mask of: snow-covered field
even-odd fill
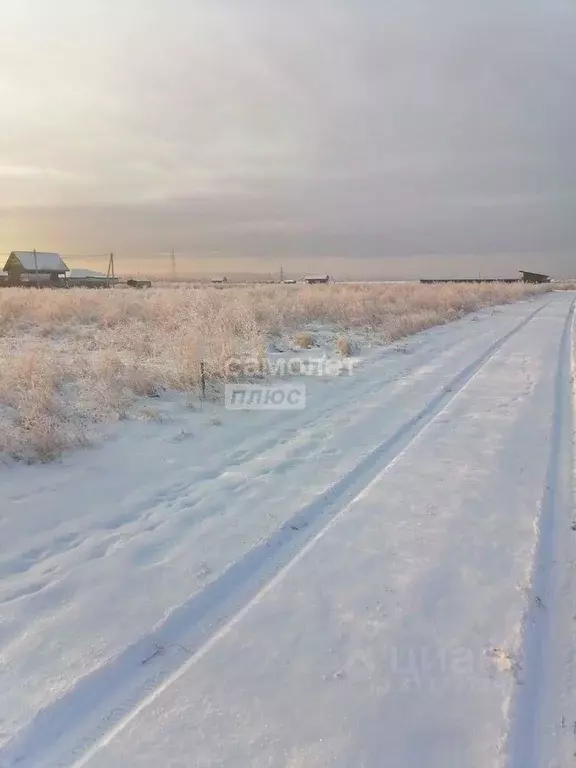
[[[126,423],[104,447],[67,454],[58,464],[4,469],[0,482],[0,768],[277,768],[568,768],[576,751],[576,543],[572,491],[572,293],[554,293],[479,313],[366,354],[351,376],[306,377],[307,407],[302,411],[232,412],[207,404],[169,419]]]
[[[178,286],[139,291],[117,288],[107,291],[84,289],[35,291],[25,288],[2,288],[0,294],[0,462],[52,460],[71,448],[97,444],[110,423],[119,420],[156,419],[163,415],[151,398],[180,392],[193,399],[199,392],[202,360],[207,381],[215,384],[238,377],[234,364],[240,357],[266,361],[268,344],[280,343],[283,348],[310,346],[331,356],[349,355],[368,342],[384,344],[491,305],[501,304],[547,290],[548,286],[488,283],[475,285],[370,284],[314,286],[296,285],[238,286],[220,289],[209,286]]]

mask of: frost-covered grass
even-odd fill
[[[551,287],[555,290],[576,291],[576,279],[568,279],[566,280],[558,281],[553,283]]]
[[[337,332],[334,354],[350,354],[346,332],[366,332],[384,344],[490,305],[509,302],[544,290],[540,287],[517,284],[442,285],[396,284],[347,284],[326,286],[277,285],[218,288],[189,286],[157,288],[147,291],[74,289],[59,291],[7,288],[0,290],[0,454],[30,460],[48,460],[60,454],[64,449],[88,443],[91,424],[130,417],[132,406],[142,397],[157,395],[162,390],[195,391],[199,384],[201,357],[209,380],[225,380],[230,374],[229,360],[243,356],[264,357],[269,339],[280,336],[294,339],[295,344],[320,324]]]

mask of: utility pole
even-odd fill
[[[283,267],[281,264],[280,271],[280,281],[282,284],[284,280],[284,276]]]
[[[110,252],[107,274],[107,282],[108,288],[110,285],[110,279],[114,280],[115,278],[114,258],[114,254]]]
[[[38,266],[37,253],[35,248],[33,252],[34,254],[35,271],[36,277],[36,287],[38,290],[40,286],[39,283],[39,277]]]
[[[172,248],[171,255],[171,265],[172,279],[175,280],[176,278],[176,260],[174,248]]]

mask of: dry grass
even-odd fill
[[[347,357],[351,357],[353,353],[353,349],[351,341],[346,337],[341,337],[337,340],[336,345],[338,350],[341,355]]]
[[[555,290],[576,291],[576,279],[568,279],[553,283],[551,287]]]
[[[303,332],[296,335],[294,339],[294,345],[302,349],[310,349],[314,347],[315,341],[314,337],[311,333]]]
[[[325,286],[262,286],[240,287],[223,291],[209,287],[154,288],[146,291],[72,289],[68,291],[39,291],[13,288],[0,291],[0,454],[31,460],[52,458],[68,447],[86,444],[91,424],[129,417],[138,397],[156,395],[162,388],[192,392],[199,386],[199,361],[203,356],[208,380],[223,381],[230,375],[229,359],[245,356],[264,357],[268,340],[275,335],[294,334],[304,349],[314,342],[313,328],[321,324],[341,331],[365,329],[378,334],[383,344],[492,304],[510,302],[543,289],[534,286],[489,284],[481,285],[357,284]],[[344,338],[336,345],[342,354],[351,354],[349,342]]]

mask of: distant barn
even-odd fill
[[[330,280],[329,275],[309,275],[304,278],[304,282],[309,285],[316,284],[328,284]]]
[[[87,269],[71,269],[66,277],[66,284],[70,287],[104,288],[118,283],[118,279],[114,277],[110,277],[103,273]]]
[[[522,275],[522,281],[525,283],[550,283],[550,276],[543,274],[520,270],[520,274]]]
[[[62,285],[62,279],[69,269],[58,253],[13,251],[8,258],[3,271],[7,273],[7,285]]]

